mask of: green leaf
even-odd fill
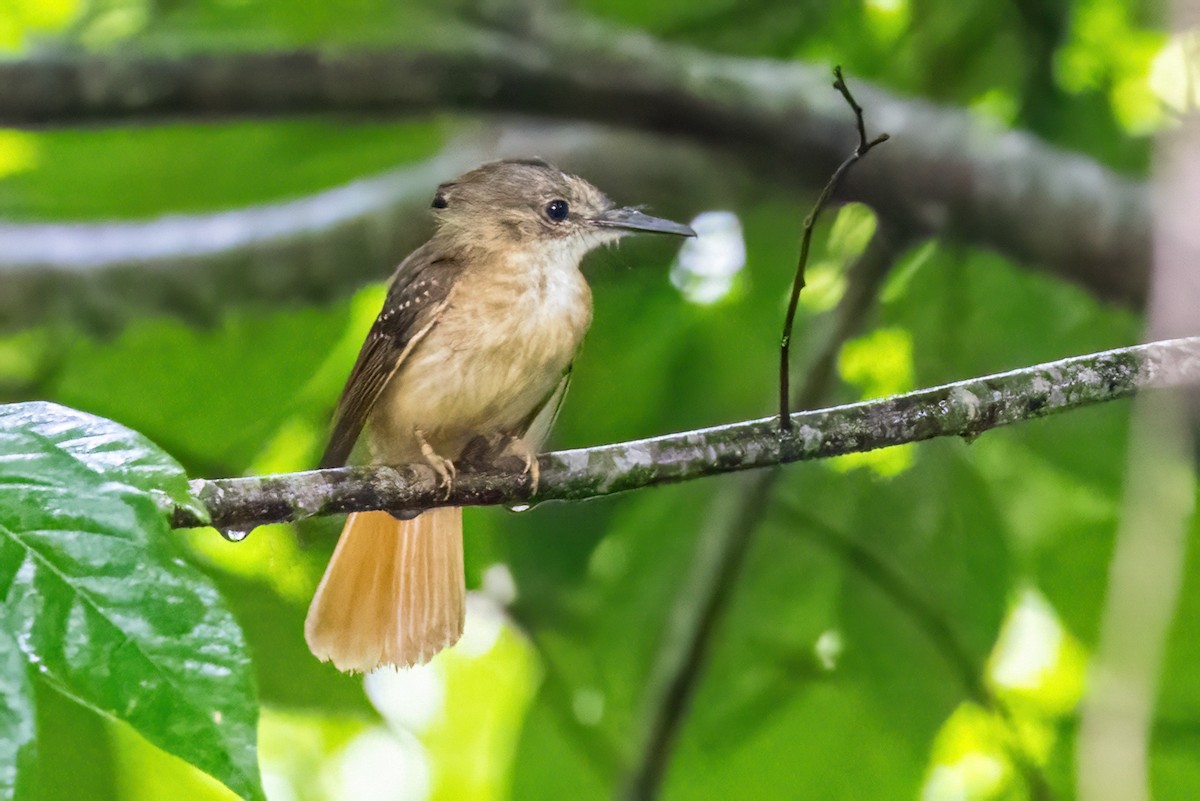
[[[1004,499],[999,510],[1013,536],[1015,555],[1073,634],[1091,645],[1097,634],[1124,475],[1129,406],[1113,403],[987,433],[971,446],[971,457],[994,497]],[[1138,339],[1138,322],[1132,314],[1097,303],[1076,287],[1020,271],[992,254],[970,254],[939,246],[911,274],[904,290],[885,304],[882,323],[911,330],[918,387],[1119,346]]]
[[[242,633],[210,582],[178,556],[164,509],[169,503],[198,504],[189,494],[183,469],[141,436],[108,421],[51,404],[36,403],[0,407],[0,585],[8,627],[26,662],[60,692],[98,711],[130,724],[149,741],[197,766],[248,799],[262,799],[255,744],[257,705],[251,667]]]
[[[842,603],[848,669],[862,669],[870,678],[870,693],[890,717],[912,731],[923,731],[931,738],[957,704],[967,699],[980,700],[985,661],[998,635],[1012,588],[1012,569],[1005,526],[963,443],[956,441],[923,443],[917,465],[892,481],[860,483],[861,492],[844,541],[829,544],[841,552],[848,568]]]
[[[819,788],[821,798],[918,797],[936,733],[956,704],[969,697],[1002,619],[1011,580],[1005,533],[989,497],[957,442],[924,444],[914,467],[887,481],[860,469],[844,475],[824,464],[788,468],[759,531],[685,727],[667,781],[667,797],[690,798],[719,786],[722,799],[760,797],[763,787],[792,785]]]
[[[169,513],[174,506],[182,507],[201,517],[205,522],[209,519],[207,510],[191,491],[185,472],[172,458],[143,436],[104,419],[51,403],[32,402],[0,406],[0,431],[22,430],[52,441],[55,447],[90,469],[104,475],[105,479],[146,489],[162,511]]]
[[[546,575],[539,580],[515,550],[513,564],[519,590],[518,618],[532,633],[543,659],[543,683],[525,721],[514,764],[513,797],[567,797],[585,799],[610,797],[641,708],[643,688],[651,662],[665,634],[666,619],[686,572],[694,542],[691,533],[700,523],[711,487],[694,481],[603,503],[611,532],[595,549],[584,567],[555,594],[545,590]],[[587,537],[586,518],[595,514],[576,504],[573,510],[548,506],[526,516],[526,525],[552,521],[560,531],[581,529]],[[532,534],[546,558],[562,559],[549,545],[550,529]],[[570,519],[579,529],[567,528]]]
[[[336,186],[433,154],[441,140],[438,123],[387,123],[305,120],[290,122],[235,122],[219,125],[172,125],[101,130],[56,130],[29,134],[32,168],[0,180],[0,214],[7,218],[38,220],[127,219],[158,216],[167,213],[197,213],[290,199]],[[123,187],[120,193],[97,193],[89,188],[118,182]],[[134,161],[140,166],[135,172],[126,168]]]
[[[0,631],[0,798],[16,798],[18,790],[28,788],[32,782],[32,769],[36,756],[36,714],[27,663],[14,638],[8,635],[12,628],[6,625]]]

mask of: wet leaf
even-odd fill
[[[189,489],[186,473],[172,458],[143,436],[104,419],[51,403],[32,402],[0,406],[0,431],[23,430],[51,441],[55,447],[97,473],[102,473],[106,479],[146,489],[165,512],[175,506],[183,507],[207,522],[209,513]]]
[[[7,635],[18,644],[21,660],[10,660],[7,680],[22,661],[66,696],[130,725],[151,742],[205,770],[245,798],[262,799],[255,745],[257,703],[250,663],[242,634],[211,582],[177,555],[165,512],[171,503],[195,507],[182,468],[146,439],[114,423],[51,404],[35,403],[0,407],[0,584]]]

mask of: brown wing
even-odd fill
[[[435,325],[460,269],[456,260],[440,256],[428,242],[403,261],[394,275],[382,310],[369,332],[346,384],[336,410],[331,438],[320,463],[322,468],[339,466],[345,464],[379,396],[411,350]]]

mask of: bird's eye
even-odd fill
[[[561,222],[567,218],[569,211],[568,203],[565,200],[557,199],[552,201],[546,206],[545,211],[546,216],[551,220],[555,222]]]

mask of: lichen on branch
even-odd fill
[[[449,492],[439,486],[431,469],[423,465],[351,467],[269,476],[194,481],[193,485],[218,528],[243,531],[257,525],[323,515],[383,509],[396,512],[440,506],[523,504],[554,500],[581,500],[652,486],[732,472],[829,457],[946,436],[975,437],[991,429],[1135,395],[1144,389],[1200,385],[1200,337],[1162,341],[1070,358],[886,398],[793,414],[791,431],[780,432],[777,416],[616,444],[546,453],[539,457],[540,483],[533,493],[528,476],[517,470],[461,471]],[[173,519],[176,528],[200,525],[193,513],[177,508]]]

